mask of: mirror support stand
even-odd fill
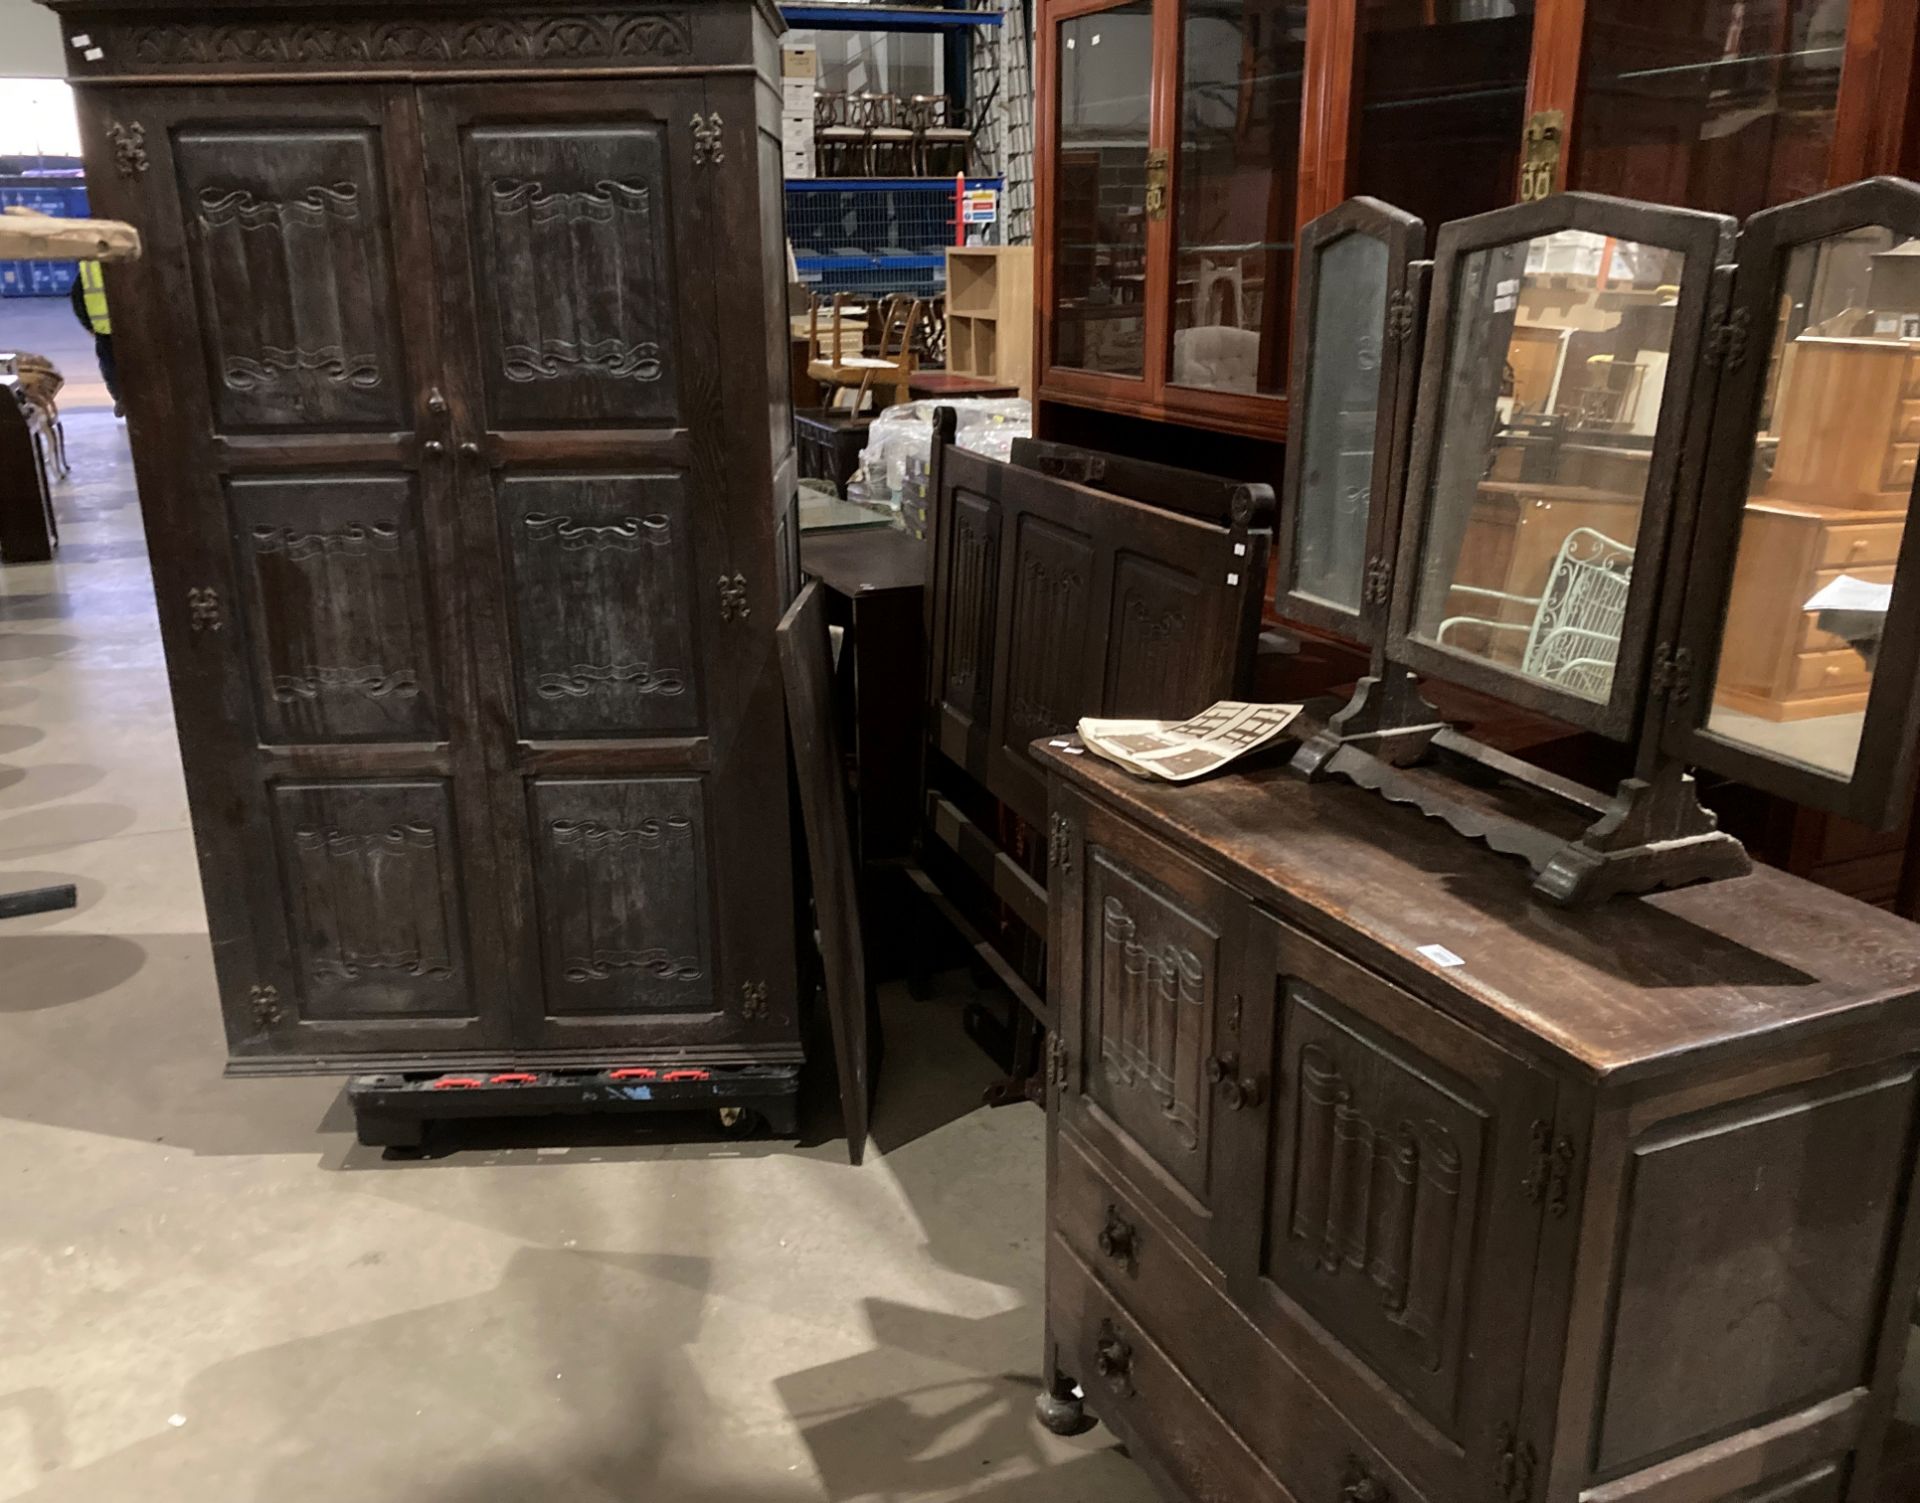
[[[1330,761],[1345,746],[1362,750],[1390,766],[1405,767],[1425,758],[1434,737],[1446,727],[1420,693],[1416,676],[1406,670],[1377,660],[1374,673],[1359,680],[1350,701],[1297,750],[1290,766],[1314,782],[1331,775]]]
[[[1752,860],[1739,840],[1718,828],[1717,817],[1699,803],[1695,779],[1679,761],[1664,761],[1649,778],[1623,779],[1606,812],[1576,840],[1564,844],[1535,875],[1534,891],[1550,901],[1566,907],[1596,902],[1617,893],[1637,893],[1744,875],[1752,869]]]
[[[1419,693],[1414,674],[1391,664],[1360,682],[1349,704],[1303,744],[1290,765],[1313,782],[1338,776],[1424,814],[1502,854],[1523,858],[1534,872],[1533,891],[1558,906],[1584,906],[1617,894],[1639,893],[1744,875],[1753,865],[1741,842],[1718,828],[1716,816],[1700,804],[1695,781],[1680,762],[1656,757],[1646,775],[1623,779],[1611,797],[1505,754],[1444,725]],[[1521,816],[1510,799],[1483,795],[1489,781],[1520,785],[1545,802],[1593,819],[1581,833],[1569,839],[1564,820],[1556,831]]]

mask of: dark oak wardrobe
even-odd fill
[[[96,212],[138,225],[147,256],[107,275],[232,1062],[240,1072],[413,1067],[508,1061],[798,1061],[788,779],[774,630],[794,577],[774,10],[741,0],[671,6],[417,3],[357,7],[51,0],[65,24]]]

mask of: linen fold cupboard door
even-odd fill
[[[382,83],[83,89],[99,210],[141,226],[149,255],[111,279],[132,404],[132,429],[231,1049],[239,1070],[335,1066],[698,1048],[706,1059],[795,1057],[790,859],[774,625],[778,616],[768,455],[741,457],[738,434],[765,435],[765,415],[727,407],[762,400],[759,351],[732,399],[721,393],[723,301],[757,309],[763,295],[757,262],[711,265],[722,209],[737,240],[755,220],[758,170],[743,111],[730,141],[697,76],[620,83]]]
[[[508,1041],[485,775],[458,583],[464,571],[449,469],[429,462],[436,340],[421,286],[432,282],[410,90],[378,85],[271,91],[213,88],[94,92],[91,172],[97,212],[133,221],[147,238],[145,259],[113,271],[116,337],[131,404],[130,426],[230,1044],[236,1059],[500,1047]]]
[[[780,610],[766,506],[732,493],[729,443],[767,430],[720,349],[721,298],[758,295],[759,266],[742,257],[741,288],[716,260],[728,159],[753,161],[743,140],[730,155],[704,82],[656,81],[617,104],[579,84],[448,85],[420,90],[448,382],[449,447],[476,574],[483,711],[507,926],[531,937],[514,959],[515,1036],[543,1048],[746,1042],[791,1020],[792,949],[782,702],[772,637]]]

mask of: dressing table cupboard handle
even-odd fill
[[[1208,1082],[1216,1088],[1223,1104],[1228,1110],[1237,1111],[1260,1104],[1264,1097],[1264,1086],[1258,1078],[1252,1075],[1240,1076],[1237,1056],[1230,1053],[1209,1058],[1204,1070]]]

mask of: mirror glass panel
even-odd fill
[[[1056,365],[1131,377],[1144,375],[1145,294],[1153,24],[1151,0],[1134,2],[1066,19],[1058,26],[1058,147],[1056,155],[1054,338],[1053,360]]]
[[[1304,446],[1295,509],[1294,592],[1357,614],[1362,598],[1373,473],[1389,271],[1387,245],[1371,236],[1348,232],[1317,254],[1309,346],[1311,352],[1305,409],[1296,432]]]
[[[1870,226],[1796,248],[1787,257],[1765,349],[1768,366],[1707,726],[1709,732],[1756,750],[1845,778],[1854,772],[1920,446],[1920,243]]]
[[[1611,693],[1662,405],[1685,255],[1587,230],[1567,230],[1463,255],[1457,265],[1413,624],[1414,637],[1599,704]]]

